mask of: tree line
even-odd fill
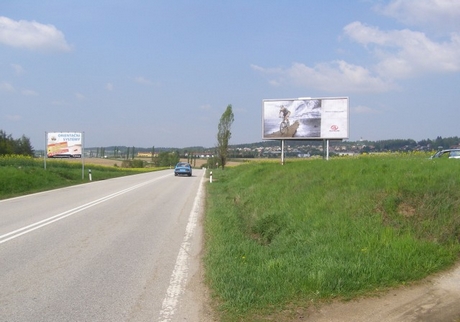
[[[32,146],[29,138],[23,135],[18,139],[14,139],[11,134],[7,134],[4,130],[0,130],[0,156],[11,155],[15,155],[34,156],[34,150]]]
[[[431,150],[445,149],[460,146],[460,138],[456,136],[443,138],[439,136],[434,139],[426,139],[418,141],[410,139],[396,139],[373,141],[361,140],[363,141],[332,141],[330,146],[339,145],[352,146],[361,145],[364,152],[371,151]],[[239,148],[250,147],[267,147],[279,145],[278,141],[270,140],[245,144],[229,145],[229,141],[231,137],[231,126],[234,120],[232,109],[232,105],[228,105],[219,122],[217,138],[218,144],[214,149],[217,155],[212,164],[218,162],[219,166],[224,167],[228,157],[239,157],[233,152],[228,152]],[[17,155],[34,156],[34,151],[29,138],[23,135],[18,139],[14,139],[11,135],[0,129],[0,156],[7,155]],[[161,151],[156,158],[153,157],[155,148],[151,148],[152,156],[152,163],[159,166],[167,166],[175,164],[178,160],[180,156],[188,154],[192,151],[198,152],[203,151],[208,151],[211,149],[197,146],[197,147],[181,149],[167,148],[156,148]],[[292,147],[308,144],[313,146],[318,145],[322,145],[323,141],[293,140],[288,143]],[[129,147],[126,154],[126,159],[134,159],[135,149],[133,145],[131,152]],[[96,155],[101,156],[105,155],[106,148],[98,148]],[[115,156],[122,156],[120,147],[114,147]],[[136,148],[141,151],[149,149]],[[250,157],[251,153],[249,152],[245,157]]]

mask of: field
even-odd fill
[[[101,158],[86,158],[84,159],[85,165],[95,164],[94,165],[108,166],[110,167],[115,165],[119,167],[120,167],[122,163],[122,160],[107,159]],[[67,159],[64,161],[75,163],[80,163],[83,161],[80,159]]]
[[[307,311],[310,306],[333,300],[347,300],[363,296],[375,295],[389,288],[418,281],[429,275],[451,267],[458,260],[460,252],[460,164],[457,160],[429,160],[424,156],[401,155],[397,156],[371,156],[325,160],[289,161],[283,166],[273,162],[250,163],[213,173],[215,181],[209,185],[205,227],[206,233],[206,279],[211,289],[221,321],[295,321],[296,317],[292,312]]]
[[[121,166],[123,160],[115,159],[93,158],[85,158],[85,164],[91,164],[107,166],[113,166],[115,165],[119,167]],[[192,162],[192,166],[196,168],[200,168],[205,164],[207,163],[207,159],[197,159]],[[237,161],[232,161],[230,160],[227,164],[227,166],[233,166],[240,165],[245,160]],[[75,162],[79,163],[82,161],[79,159],[68,159],[68,162]],[[145,161],[150,161],[150,158],[138,158]],[[187,159],[182,159],[179,161],[186,162],[187,162]]]

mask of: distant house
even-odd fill
[[[152,156],[152,152],[138,152],[137,155],[137,157],[146,158],[148,157],[149,158],[153,157]]]

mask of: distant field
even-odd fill
[[[122,160],[105,159],[101,158],[84,158],[85,165],[86,164],[92,164],[106,166],[112,166],[116,165],[116,166],[120,167],[122,163]],[[63,159],[64,161],[80,163],[82,162],[82,159],[74,159],[68,158],[70,159]]]
[[[197,168],[201,168],[203,165],[207,163],[207,160],[205,159],[196,159],[196,162],[195,160],[191,163],[193,167]],[[226,165],[227,166],[234,166],[242,164],[245,161],[243,160],[239,161],[228,161]],[[187,162],[187,159],[181,159],[182,162]]]
[[[91,164],[107,166],[114,166],[115,164],[120,168],[123,160],[108,159],[98,158],[85,158],[84,160],[85,164]],[[268,159],[242,159],[237,161],[228,161],[226,166],[235,166],[250,161],[250,162],[261,161],[265,161]],[[197,168],[201,168],[205,164],[207,163],[207,159],[196,159],[191,163],[193,167]],[[81,159],[63,159],[64,161],[81,163]],[[146,161],[150,161],[150,158],[135,158],[140,159]],[[187,158],[183,158],[179,161],[183,162],[187,162]],[[280,160],[271,159],[277,162]]]

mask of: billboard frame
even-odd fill
[[[326,147],[326,154],[325,159],[329,160],[329,140],[343,140],[349,138],[349,116],[350,112],[349,105],[349,97],[343,96],[338,97],[316,97],[318,98],[307,97],[283,99],[266,99],[262,100],[262,140],[281,140],[281,164],[284,165],[284,140],[304,140],[317,141],[322,140]],[[294,116],[295,122],[291,123],[289,118],[294,110]],[[286,105],[290,105],[291,109],[287,109]],[[284,119],[279,122],[279,118]]]
[[[50,158],[76,158],[81,159],[82,163],[82,181],[84,178],[84,160],[85,132],[55,132],[45,132],[44,167],[46,171],[46,159],[52,157]],[[74,147],[75,147],[75,151],[79,151],[79,153],[72,154],[68,149]],[[67,143],[72,141],[78,144],[71,145]],[[54,153],[51,157],[49,152],[51,149]],[[50,139],[50,134],[52,136]],[[66,145],[62,146],[59,145]]]
[[[341,140],[349,138],[349,98],[344,96],[339,97],[308,97],[281,99],[266,99],[262,100],[262,140]],[[290,112],[289,119],[287,130],[279,116],[283,118],[280,113],[283,106]]]

